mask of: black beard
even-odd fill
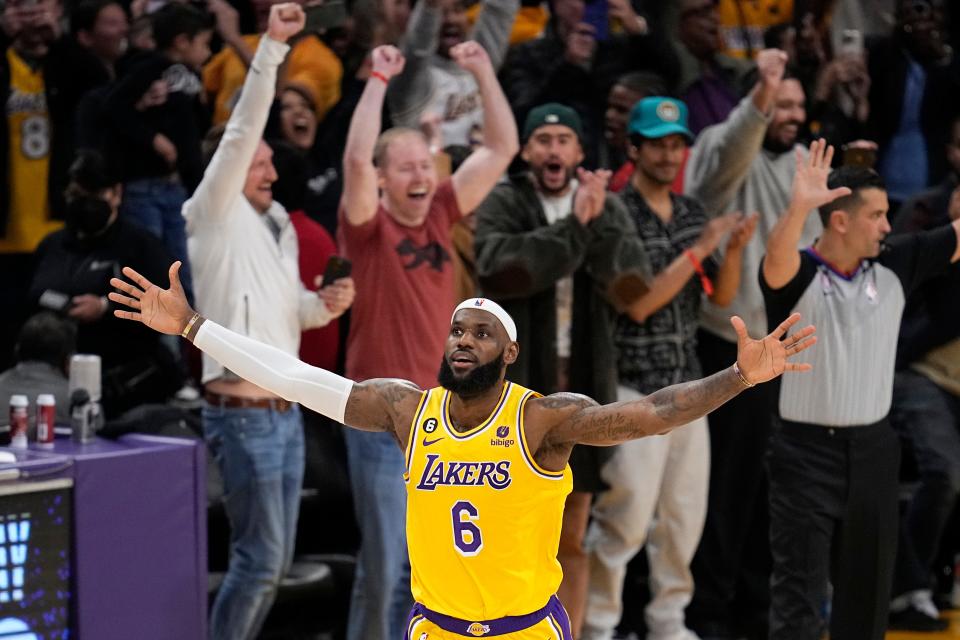
[[[462,378],[457,378],[444,355],[442,359],[437,378],[439,384],[450,392],[463,397],[470,397],[479,395],[491,389],[499,382],[504,366],[504,351],[501,351],[498,357],[489,363],[478,366]]]
[[[553,196],[562,192],[569,186],[575,174],[575,168],[565,167],[566,179],[561,187],[555,190],[547,188],[543,180],[544,165],[538,168],[531,167],[531,173],[533,174],[536,185],[543,193],[549,196]]]
[[[792,151],[799,139],[799,132],[798,135],[791,143],[784,143],[769,136],[766,136],[763,142],[763,148],[777,154],[783,154]]]

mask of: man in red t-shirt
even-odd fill
[[[424,388],[435,386],[439,363],[435,354],[442,352],[455,302],[451,226],[481,204],[519,150],[516,123],[486,52],[476,42],[465,42],[450,49],[451,59],[474,76],[481,94],[484,144],[470,155],[450,178],[439,182],[425,135],[415,129],[395,128],[380,134],[381,113],[389,79],[401,73],[405,60],[397,48],[382,45],[373,51],[371,76],[352,117],[344,157],[344,185],[338,232],[340,249],[354,263],[353,274],[359,293],[353,305],[346,357],[346,376],[358,381],[379,377],[407,378]],[[348,640],[385,640],[403,627],[412,602],[404,527],[405,500],[403,456],[391,435],[346,431],[346,437],[356,513],[362,536],[348,626]],[[396,340],[396,326],[405,327],[406,339]]]

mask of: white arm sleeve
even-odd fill
[[[241,377],[285,399],[299,403],[338,422],[343,423],[346,404],[353,387],[353,381],[320,368],[311,366],[280,350],[236,333],[209,320],[205,320],[195,336],[194,343],[198,348]]]

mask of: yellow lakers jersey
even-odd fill
[[[526,442],[523,427],[524,404],[537,394],[507,381],[494,412],[481,424],[463,433],[454,430],[449,413],[451,394],[441,387],[424,392],[410,431],[406,452],[407,514],[407,537],[411,568],[411,585],[414,599],[431,610],[466,620],[487,620],[528,613],[542,608],[560,585],[562,574],[557,555],[565,497],[573,487],[569,465],[560,473],[539,468]]]
[[[11,47],[6,52],[10,73],[10,91],[6,106],[9,134],[8,177],[10,189],[9,215],[6,229],[0,229],[0,253],[32,252],[47,234],[62,227],[62,223],[50,220],[48,206],[48,177],[51,136],[49,116],[46,101],[44,80],[42,70],[31,68]]]
[[[792,21],[794,12],[794,0],[752,0],[745,2],[741,0],[720,0],[717,6],[720,25],[720,34],[724,48],[722,53],[738,58],[748,58],[748,50],[752,52],[752,57],[765,48],[763,36],[766,29],[774,25]]]

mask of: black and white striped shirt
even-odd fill
[[[892,237],[877,259],[865,260],[851,276],[837,271],[811,248],[800,252],[801,266],[795,277],[784,287],[773,291],[764,281],[761,264],[760,283],[766,306],[769,326],[773,328],[796,310],[804,317],[799,326],[813,325],[817,328],[818,343],[803,354],[803,360],[813,365],[813,371],[801,374],[786,374],[780,383],[779,414],[784,420],[836,427],[867,425],[883,419],[890,410],[898,333],[906,298],[922,281],[946,269],[956,247],[956,232],[948,226],[928,232]]]

